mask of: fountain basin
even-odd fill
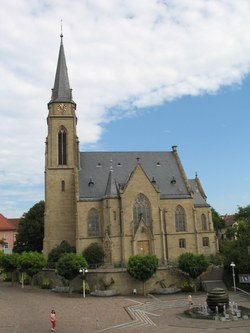
[[[120,292],[118,292],[114,289],[115,290],[95,290],[95,291],[90,293],[90,295],[98,297],[108,297],[120,295]]]

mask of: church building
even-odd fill
[[[162,262],[167,259],[176,260],[180,254],[187,252],[198,254],[203,253],[208,256],[217,252],[217,240],[214,230],[210,205],[206,201],[206,196],[197,175],[194,179],[188,179],[186,175],[177,151],[177,146],[173,146],[171,151],[115,152],[80,152],[77,130],[76,104],[73,99],[70,87],[63,44],[62,34],[54,86],[51,98],[48,104],[48,115],[47,119],[48,133],[46,140],[45,165],[45,220],[44,253],[46,257],[53,247],[66,241],[77,249],[77,254],[81,254],[86,247],[92,243],[97,243],[104,247],[106,263],[126,263],[130,255],[143,254],[155,254]]]

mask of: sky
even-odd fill
[[[78,123],[77,128],[81,151],[170,151],[175,144],[188,179],[193,179],[197,173],[207,197],[207,202],[221,214],[235,214],[238,206],[247,206],[250,202],[250,133],[249,129],[250,121],[250,0],[244,0],[104,0],[9,0],[1,3],[0,24],[0,198],[0,212],[7,218],[20,217],[39,201],[44,199],[44,155],[47,130],[48,107],[54,82],[60,43],[61,25],[62,21],[63,40],[70,83],[77,108]]]

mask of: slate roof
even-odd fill
[[[115,195],[116,187],[124,189],[128,181],[137,164],[137,158],[139,158],[139,162],[151,181],[154,178],[156,182],[155,186],[156,188],[160,187],[161,193],[161,198],[191,198],[173,152],[80,152],[80,164],[81,168],[78,172],[80,193],[80,200],[92,200],[101,199],[108,195]],[[91,176],[94,183],[94,186],[88,186]],[[174,174],[176,184],[170,184]],[[112,171],[110,174],[110,160],[112,160]]]
[[[74,103],[71,98],[71,91],[69,81],[67,68],[65,55],[64,50],[63,42],[62,37],[63,37],[61,34],[61,42],[58,59],[57,67],[54,85],[53,93],[53,97],[49,103],[56,102],[69,102]]]
[[[189,179],[189,182],[191,187],[194,194],[193,198],[194,202],[194,206],[197,207],[201,207],[205,206],[206,207],[210,207],[210,206],[204,199],[201,194],[199,190],[198,185],[195,179]]]

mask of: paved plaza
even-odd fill
[[[241,332],[241,333],[250,332],[250,320],[240,320],[236,322],[229,322],[223,323],[219,321],[203,320],[197,320],[184,316],[183,311],[188,308],[187,294],[181,293],[172,295],[156,296],[160,302],[152,297],[142,297],[137,295],[123,296],[108,298],[99,298],[87,295],[85,299],[79,294],[74,293],[70,298],[68,294],[60,293],[55,293],[50,290],[44,290],[36,286],[32,290],[30,286],[25,286],[23,290],[20,284],[16,281],[13,287],[10,282],[3,282],[1,275],[0,280],[0,303],[1,307],[0,326],[0,333],[21,333],[38,332],[51,332],[50,315],[51,310],[55,309],[58,319],[55,332],[62,333],[84,333],[105,332],[109,333],[120,332],[139,333],[170,332],[179,333],[214,332],[219,331],[220,333]],[[236,302],[240,305],[250,308],[250,302],[244,299],[230,291],[230,300]],[[205,302],[206,297],[206,293],[199,292],[193,295],[194,306],[198,306],[201,303]]]

